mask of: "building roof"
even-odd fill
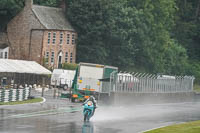
[[[64,30],[68,30],[75,31],[66,18],[64,13],[62,9],[60,8],[48,7],[44,6],[32,5],[32,10],[35,14],[38,19],[46,29],[51,29]]]
[[[51,71],[50,71],[34,61],[17,60],[5,59],[0,59],[0,74],[1,72],[16,73],[27,73],[32,74],[47,75],[51,74]]]

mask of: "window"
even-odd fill
[[[8,54],[9,53],[5,52],[5,59],[9,58],[8,57]]]
[[[76,35],[72,34],[72,44],[75,44],[75,36]]]
[[[51,34],[51,32],[48,32],[48,44],[50,44]]]
[[[65,55],[65,61],[67,64],[68,60],[68,52],[66,52]]]
[[[49,52],[46,52],[45,58],[46,58],[45,62],[47,63],[45,64],[48,64],[49,58]]]
[[[54,52],[51,52],[51,63],[54,63]]]
[[[69,44],[70,38],[70,34],[67,34],[67,44]]]
[[[52,43],[55,44],[56,42],[56,32],[53,33],[53,38]]]
[[[72,57],[73,57],[71,52],[70,57],[70,63],[72,63]]]
[[[63,42],[63,33],[61,31],[60,36],[60,44],[64,43]]]

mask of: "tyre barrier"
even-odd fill
[[[16,89],[4,90],[0,90],[0,102],[10,102],[27,100],[30,95],[30,88],[25,88],[23,89]]]

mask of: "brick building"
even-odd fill
[[[10,44],[9,49],[9,58],[12,59],[33,60],[43,65],[45,64],[49,67],[58,68],[59,65],[66,62],[69,63],[75,63],[76,57],[76,46],[75,42],[77,34],[66,18],[64,12],[62,8],[57,8],[35,5],[33,5],[33,0],[25,0],[25,5],[24,9],[9,22],[7,26],[7,33],[9,44]],[[64,7],[66,6],[61,6]]]

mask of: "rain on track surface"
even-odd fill
[[[198,120],[200,119],[200,102],[183,103],[161,104],[136,105],[129,107],[130,106],[108,107],[99,105],[96,111],[94,116],[90,122],[84,123],[83,120],[82,113],[81,104],[77,103],[73,104],[67,100],[59,99],[49,99],[43,104],[36,104],[13,106],[8,106],[0,107],[0,132],[3,133],[67,133],[136,133],[144,131],[153,128],[187,121]]]

